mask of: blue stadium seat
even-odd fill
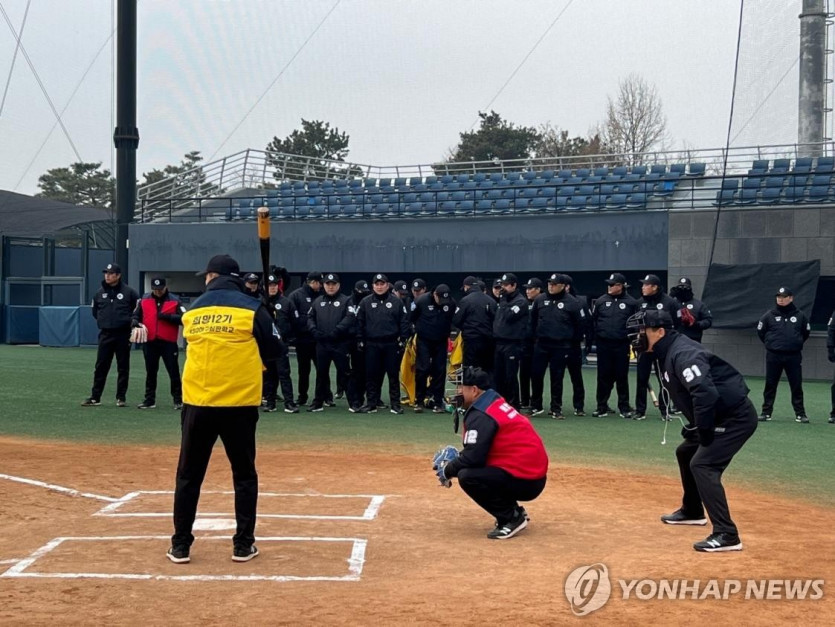
[[[555,211],[563,211],[567,210],[568,196],[557,196],[556,200]]]
[[[643,175],[644,177],[646,173],[645,170],[646,170],[645,166],[640,166],[644,168],[644,173],[640,174],[635,172],[634,171],[628,174],[623,177],[623,181],[628,182],[636,182],[640,180]]]
[[[594,186],[590,185],[582,185],[578,187],[577,192],[578,195],[587,196],[592,196],[595,192]]]
[[[771,168],[770,171],[774,173],[786,173],[790,170],[791,160],[787,158],[781,158],[779,159],[775,159]]]
[[[403,215],[412,216],[419,215],[422,211],[422,203],[418,202],[410,202],[407,204],[405,204],[405,209]]]
[[[377,193],[373,193],[368,196],[367,201],[373,204],[376,204],[384,202],[384,198],[383,194]]]
[[[489,213],[493,208],[493,200],[482,199],[477,201],[476,206],[476,213]]]
[[[480,183],[484,181],[488,178],[486,174],[484,173],[478,172],[480,173],[475,173],[472,178],[472,180],[476,183]]]
[[[460,202],[466,200],[471,196],[465,191],[453,191],[450,199],[456,202]]]
[[[606,201],[606,205],[608,208],[617,209],[625,208],[627,205],[627,194],[616,193],[608,197]]]
[[[306,185],[304,181],[293,181],[292,186],[293,190],[299,190],[306,191]]]
[[[526,181],[533,181],[536,177],[537,179],[537,174],[536,172],[531,170],[528,170],[522,173],[522,179]]]
[[[393,192],[397,191],[397,187],[396,189],[393,185],[384,185],[380,184],[378,188],[380,192],[387,194],[393,193]]]
[[[321,195],[330,196],[335,194],[335,188],[331,182],[326,182],[321,185],[319,192]]]
[[[495,202],[493,209],[493,213],[505,214],[511,212],[511,204],[510,200],[506,199],[501,199]]]
[[[518,197],[514,204],[514,213],[526,213],[528,210],[532,199],[528,198],[524,198]]]
[[[437,197],[447,192],[438,192],[437,194],[432,192],[421,192],[419,198],[420,202],[435,202]]]
[[[762,191],[760,200],[761,204],[774,204],[779,202],[782,190],[780,187],[765,187]]]
[[[498,172],[495,172],[490,174],[489,179],[495,183],[497,183],[503,180],[504,178],[503,174]]]
[[[270,208],[275,208],[279,207],[279,198],[277,197],[268,197],[266,200],[266,206]]]
[[[350,181],[348,189],[348,193],[354,195],[365,195],[366,189],[361,185],[361,181],[357,180],[354,186],[354,181]]]
[[[558,188],[557,197],[563,197],[567,198],[573,196],[575,192],[575,186],[571,185],[565,185]]]
[[[451,182],[444,184],[444,189],[452,191],[457,190],[461,188],[461,184],[457,181],[451,181]]]
[[[573,211],[584,210],[587,204],[587,199],[585,196],[575,195],[568,199],[567,210]]]
[[[653,164],[650,169],[650,173],[662,175],[666,173],[667,169],[665,164]]]
[[[683,163],[678,163],[674,164],[671,164],[669,170],[670,174],[677,174],[681,176],[685,175],[686,171],[687,164]]]
[[[782,190],[781,202],[790,204],[795,203],[802,202],[804,198],[805,187],[800,187],[788,186]]]
[[[378,182],[378,186],[382,188],[383,187],[389,187],[393,186],[391,178],[380,178]]]
[[[466,190],[474,190],[478,187],[478,183],[471,179],[462,183],[460,183],[460,188]]]
[[[393,182],[393,186],[398,189],[402,189],[408,187],[407,183],[407,179],[404,177],[398,177],[400,178],[395,178]],[[415,184],[421,181],[414,180],[412,184]]]
[[[782,188],[786,183],[787,177],[780,175],[771,175],[765,174],[765,188]]]
[[[510,181],[516,183],[521,180],[521,172],[505,172],[504,175],[505,180]]]
[[[513,181],[507,179],[503,179],[499,181],[498,180],[497,185],[498,187],[505,188],[512,187],[514,183]]]
[[[759,191],[759,187],[745,187],[744,184],[740,193],[737,198],[737,204],[754,204],[757,202],[757,198]]]
[[[538,188],[532,187],[522,189],[517,195],[517,198],[521,197],[522,198],[535,198],[538,194]]]
[[[456,204],[455,213],[457,215],[466,215],[473,214],[475,210],[475,201],[471,200],[465,200]]]
[[[797,157],[791,172],[796,173],[804,173],[808,174],[812,171],[813,159],[810,157]]]
[[[706,163],[695,163],[691,162],[688,166],[688,176],[704,176],[706,171]]]
[[[550,169],[540,172],[538,178],[543,180],[548,181],[552,180],[555,176],[555,171]]]
[[[615,166],[612,171],[612,175],[614,175],[622,177],[628,174],[628,168],[625,166]]]
[[[548,198],[555,198],[557,194],[557,187],[551,186],[546,186],[541,188],[541,196]]]
[[[336,188],[337,194],[342,193],[339,191],[348,187],[348,181],[344,179],[338,179],[334,181],[334,187]]]
[[[266,197],[269,198],[278,198],[279,194],[279,190],[274,188],[269,188],[265,190],[266,192]]]
[[[507,199],[511,201],[515,198],[517,192],[516,188],[511,187],[507,187],[500,190],[502,200],[503,199]]]
[[[643,165],[637,165],[633,166],[629,174],[630,175],[636,175],[639,177],[645,176],[647,173],[647,166]]]
[[[734,203],[737,192],[736,188],[732,189],[722,189],[717,192],[716,201],[713,203],[718,206],[726,206]]]
[[[615,193],[614,189],[616,185],[610,184],[602,184],[600,187],[600,195],[605,197],[611,195]]]
[[[292,184],[289,182],[284,182],[279,185],[279,195],[282,196],[290,195],[292,192]]]
[[[462,185],[470,181],[470,177],[469,174],[458,174],[455,179],[458,183]]]
[[[494,188],[496,186],[496,182],[488,178],[487,179],[480,181],[476,184],[477,188],[481,190]]]
[[[305,196],[295,196],[294,199],[294,204],[296,207],[300,207],[305,206],[308,204],[308,196],[304,195]]]
[[[627,208],[645,208],[647,201],[647,197],[645,193],[634,193],[628,196],[627,201]]]
[[[432,191],[436,191],[443,190],[444,186],[440,181],[436,180],[434,182],[421,186],[423,187],[427,187],[428,185],[428,189]]]
[[[829,187],[831,183],[832,175],[830,174],[816,174],[812,177],[811,186],[817,187],[821,186],[825,187]]]
[[[586,177],[584,182],[588,184],[596,184],[602,182],[605,178],[600,176],[595,175],[591,175],[591,176]]]
[[[252,199],[248,198],[243,198],[238,200],[238,208],[247,208],[251,206]]]
[[[381,218],[386,216],[388,212],[388,203],[373,203],[368,206],[368,216],[375,218]]]
[[[286,197],[280,199],[280,207],[285,208],[287,207],[291,208],[295,205],[295,201],[293,197]]]
[[[398,193],[390,193],[384,196],[385,201],[391,204],[400,204],[401,200],[402,194]]]
[[[421,206],[420,215],[433,215],[437,213],[437,204],[434,202],[420,202]]]
[[[368,188],[372,188],[377,186],[377,179],[375,178],[366,178],[364,182],[364,187]]]
[[[742,181],[742,185],[743,189],[758,189],[762,186],[764,178],[752,176],[747,178]]]
[[[225,209],[224,215],[224,219],[228,221],[231,221],[235,216],[236,212],[238,208],[234,209],[230,206]]]
[[[410,187],[406,187],[402,189],[410,189],[415,192],[424,192],[430,189],[426,184],[416,184]],[[439,183],[436,183],[438,189],[444,189],[443,185]]]
[[[591,170],[588,168],[579,168],[575,171],[574,175],[577,177],[581,178],[585,178],[591,175]]]
[[[828,185],[814,185],[809,188],[808,196],[804,200],[807,202],[825,202],[831,199],[832,194],[831,189]]]
[[[425,184],[430,185],[434,184],[439,182],[437,176],[433,175],[429,175],[425,177]]]
[[[455,213],[456,203],[450,200],[448,201],[443,201],[438,203],[437,212],[438,215],[452,215]]]
[[[761,159],[757,160],[753,160],[752,167],[749,171],[749,175],[753,175],[760,174],[767,172],[769,168],[769,160],[765,159]]]
[[[494,188],[486,191],[482,193],[482,198],[492,201],[499,200],[502,196],[502,190]]]
[[[557,175],[558,177],[563,179],[567,179],[573,176],[571,170],[564,169],[559,171]]]
[[[446,174],[446,175],[441,176],[440,181],[443,185],[447,185],[453,182],[455,180],[454,179],[453,175]]]
[[[835,157],[827,156],[823,157],[818,157],[814,170],[816,172],[820,173],[831,172],[835,171]]]
[[[593,170],[593,175],[599,177],[606,177],[609,175],[609,171],[608,167],[598,167]]]

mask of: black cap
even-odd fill
[[[641,281],[642,284],[647,284],[651,285],[660,286],[661,282],[660,278],[656,275],[652,274],[647,274]]]
[[[413,290],[417,289],[421,289],[425,290],[427,287],[426,281],[421,278],[417,278],[412,281],[411,286]]]
[[[470,276],[465,277],[462,284],[462,288],[471,287],[477,284],[479,280],[475,277],[470,275]]]
[[[244,277],[244,281],[245,283],[256,282],[260,279],[259,278],[257,274],[250,272],[251,273],[247,273]]]
[[[464,368],[462,379],[462,384],[468,386],[475,386],[483,390],[489,389],[491,385],[491,378],[489,374],[480,368],[471,366]]]
[[[674,326],[670,314],[662,310],[647,309],[645,313],[643,322],[645,327],[654,328],[666,328],[670,329]]]
[[[372,283],[381,282],[388,283],[388,280],[385,274],[379,273],[375,274],[372,280]]]
[[[616,284],[621,284],[625,286],[627,285],[625,276],[620,273],[612,273],[605,281],[607,285],[612,286]]]
[[[275,275],[268,275],[267,279],[267,283],[270,284],[279,284],[282,280]]]
[[[102,272],[107,273],[112,273],[121,274],[122,271],[120,266],[116,263],[108,263],[102,271]]]
[[[166,279],[163,277],[154,277],[151,282],[151,289],[160,289],[166,287]]]
[[[204,276],[211,272],[223,275],[240,276],[240,271],[238,262],[229,255],[222,254],[213,256],[209,261],[205,270],[197,273],[196,276]]]
[[[783,286],[778,289],[776,293],[776,296],[793,296],[793,291],[788,287]]]
[[[492,286],[495,287],[501,287],[502,283],[502,282],[501,278],[497,278],[493,280]]]
[[[439,304],[444,305],[450,304],[452,301],[450,294],[450,289],[448,285],[444,284],[440,284],[434,289],[434,293],[438,296],[438,300]]]
[[[312,271],[307,274],[306,281],[307,282],[315,281],[322,282],[322,275],[320,272]]]
[[[566,284],[567,282],[564,275],[560,273],[552,273],[548,279],[548,283],[555,284]]]
[[[538,277],[532,277],[527,282],[524,287],[527,289],[533,288],[537,288],[542,289],[544,286],[543,282]]]
[[[366,292],[370,291],[369,285],[368,285],[367,281],[359,280],[355,283],[354,290],[358,292]]]
[[[566,274],[562,274],[563,278],[566,285],[571,286],[573,285],[573,279],[570,275]]]
[[[399,280],[394,283],[394,291],[408,293],[409,289],[408,285],[405,280]]]
[[[509,272],[504,274],[500,277],[500,281],[502,285],[507,284],[514,284],[514,285],[518,284],[518,280],[515,274]]]
[[[326,283],[340,283],[339,275],[335,273],[328,273],[323,276],[325,284]]]
[[[691,280],[687,277],[681,277],[678,281],[677,285],[683,287],[687,287],[692,288],[692,284]]]

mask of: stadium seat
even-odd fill
[[[594,186],[590,185],[582,185],[578,187],[577,192],[578,195],[587,196],[593,195],[595,192]]]
[[[278,198],[279,194],[279,190],[274,188],[269,188],[265,190],[267,199],[268,198]]]
[[[812,177],[811,186],[816,187],[822,186],[825,187],[829,187],[831,183],[832,175],[830,174],[816,174]]]
[[[740,193],[737,198],[737,204],[754,204],[757,202],[757,198],[759,190],[759,187],[745,187],[744,184]]]
[[[588,203],[587,197],[582,195],[575,195],[570,197],[568,201],[567,209],[575,211],[585,209]]]
[[[533,198],[537,196],[539,191],[538,188],[532,187],[522,189],[517,195],[517,198],[521,197],[522,198]]]
[[[451,196],[451,200],[456,202],[460,202],[465,200],[469,198],[470,196],[466,191],[462,191],[458,191],[452,192]]]
[[[504,173],[505,180],[510,181],[516,183],[521,180],[521,172],[513,172],[509,171]]]
[[[488,178],[478,182],[476,185],[478,189],[490,189],[496,187],[496,182]]]
[[[535,171],[529,170],[522,173],[522,179],[526,181],[531,181],[537,178],[537,173]]]
[[[454,213],[457,215],[466,215],[473,214],[475,207],[475,202],[472,200],[464,200],[457,203],[455,209]]]
[[[437,214],[440,215],[452,215],[455,213],[456,203],[450,200],[448,201],[443,201],[438,203]]]
[[[437,204],[434,202],[420,202],[421,206],[420,215],[435,215],[437,212]]]
[[[786,173],[790,170],[791,160],[787,158],[781,158],[779,159],[775,159],[771,168],[770,171],[774,173]]]
[[[295,203],[295,199],[292,197],[286,197],[280,199],[280,207],[283,208],[287,208],[287,207],[291,208],[293,207]]]
[[[795,161],[794,165],[791,171],[794,173],[810,173],[812,170],[813,159],[810,157],[797,157]]]
[[[753,176],[746,178],[742,181],[742,189],[758,189],[762,186],[764,178],[760,177]]]
[[[478,172],[480,173],[475,173],[472,178],[472,181],[476,183],[476,184],[481,183],[488,179],[487,175],[484,173]]]
[[[455,177],[455,181],[461,185],[465,184],[466,183],[470,180],[470,178],[469,174],[459,174]]]
[[[557,187],[551,186],[541,187],[541,196],[548,198],[555,198],[557,194]]]
[[[636,175],[639,177],[645,176],[647,173],[647,166],[643,165],[637,165],[632,167],[631,172],[630,170],[629,175]]]
[[[562,179],[567,179],[573,176],[571,170],[569,170],[563,169],[558,172],[557,176]]]
[[[514,213],[526,213],[528,210],[532,199],[528,198],[522,198],[520,197],[516,199],[514,206]]]
[[[330,196],[335,194],[335,188],[331,182],[324,182],[320,187],[319,194],[326,196]]]
[[[591,176],[586,177],[584,182],[588,184],[596,184],[602,182],[605,178],[600,176],[595,175],[591,175]]]
[[[645,193],[638,192],[632,194],[628,196],[627,201],[627,208],[645,208],[647,201],[647,197]]]
[[[633,171],[623,177],[623,180],[627,182],[636,182],[641,180],[642,176],[645,176],[646,172],[639,174]],[[644,170],[646,169],[644,166]]]
[[[478,183],[471,179],[460,184],[460,188],[466,190],[474,190],[478,187]]]
[[[575,176],[583,179],[591,175],[591,170],[588,168],[578,168],[575,172]]]
[[[288,182],[280,183],[279,190],[279,195],[281,196],[292,195],[292,184]]]
[[[573,196],[575,192],[575,186],[571,185],[565,185],[558,188],[557,196],[567,198]]]
[[[726,206],[734,203],[737,192],[736,188],[732,189],[722,189],[717,191],[716,200],[713,205],[720,206]]]
[[[599,177],[603,178],[608,176],[609,175],[609,171],[608,167],[598,167],[593,170],[593,175]]]
[[[538,197],[531,199],[531,201],[528,209],[532,212],[541,212],[546,210],[548,204],[546,197]]]
[[[567,210],[567,203],[569,197],[565,196],[557,196],[556,200],[555,211],[563,211]]]
[[[482,198],[492,201],[499,200],[502,196],[502,190],[494,188],[482,192]]]
[[[418,202],[409,202],[408,204],[404,204],[406,208],[403,215],[410,216],[415,216],[419,215],[422,211],[422,203]]]
[[[780,187],[765,187],[761,193],[760,204],[774,204],[779,202],[782,190]]]
[[[809,188],[809,194],[803,199],[807,202],[825,202],[831,199],[831,188],[827,185],[814,185]]]
[[[344,179],[338,179],[334,181],[334,186],[337,190],[337,194],[341,193],[340,192],[339,190],[344,189],[348,187],[348,181]]]
[[[400,178],[395,178],[393,182],[393,186],[398,189],[403,189],[408,187],[407,183],[407,179],[404,177],[398,177]],[[419,180],[412,179],[412,185],[416,184],[420,182]]]
[[[541,179],[545,181],[549,181],[553,179],[555,175],[555,170],[550,169],[540,172],[537,178]]]
[[[384,202],[384,198],[383,194],[377,193],[373,193],[369,195],[367,199],[369,203],[375,204]]]
[[[429,175],[425,177],[425,184],[430,185],[434,184],[439,182],[437,176],[433,175]]]
[[[803,201],[805,189],[804,187],[795,187],[790,185],[782,190],[781,202],[791,204]]]
[[[833,172],[835,169],[835,157],[827,156],[823,157],[818,157],[815,166],[814,171],[818,173]]]
[[[613,194],[616,192],[614,191],[615,185],[613,184],[604,184],[600,186],[600,195],[605,197]]]
[[[666,173],[667,169],[665,164],[653,164],[650,169],[650,173],[662,175]]]
[[[780,175],[765,175],[764,182],[765,180],[765,188],[782,188],[786,183],[787,177]]]
[[[444,184],[444,189],[452,191],[457,190],[461,188],[461,184],[457,181],[451,181],[451,182]]]
[[[489,213],[492,209],[494,204],[493,200],[483,199],[477,201],[476,206],[476,213]]]
[[[706,171],[706,163],[694,163],[690,162],[688,166],[688,176],[704,176]]]
[[[617,194],[613,194],[607,198],[606,203],[607,208],[615,209],[619,209],[627,207],[627,194],[615,193]]]
[[[447,185],[453,182],[455,180],[454,179],[453,175],[446,174],[446,175],[441,176],[440,181],[443,185]]]
[[[674,163],[676,164],[671,164],[669,169],[669,173],[673,174],[677,174],[680,176],[685,176],[687,164],[683,163]]]
[[[444,186],[440,181],[436,180],[430,184],[426,184],[422,187],[427,187],[428,185],[428,189],[432,191],[436,191],[443,190]]]
[[[752,167],[749,171],[749,175],[755,175],[758,173],[762,174],[769,170],[769,160],[765,159],[758,160],[753,160]]]
[[[504,177],[502,173],[498,172],[494,172],[489,174],[489,180],[494,181],[492,182],[497,183],[500,181],[504,179]]]
[[[611,174],[617,176],[622,177],[628,174],[628,168],[625,166],[618,166],[614,167]]]
[[[426,184],[416,184],[410,187],[403,188],[406,189],[410,189],[415,192],[424,192],[430,189]],[[443,184],[437,183],[438,189],[444,189]]]
[[[505,214],[511,212],[511,205],[510,200],[506,199],[501,199],[495,202],[492,212],[494,213]]]

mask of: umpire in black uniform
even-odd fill
[[[451,324],[461,331],[463,343],[463,367],[475,366],[490,374],[493,370],[494,355],[493,326],[497,305],[495,299],[485,293],[483,284],[474,277],[465,277],[463,289],[467,294],[460,300]]]
[[[585,389],[582,368],[584,360],[583,343],[587,351],[592,346],[592,328],[591,313],[587,297],[583,295],[578,295],[573,285],[573,278],[567,274],[563,274],[567,292],[578,301],[581,308],[581,322],[578,333],[573,340],[566,366],[572,385],[573,393],[572,400],[575,416],[585,416],[584,406],[585,400]]]
[[[625,276],[620,273],[612,273],[606,281],[608,292],[596,300],[592,316],[597,354],[597,370],[596,409],[593,413],[593,417],[604,417],[613,412],[608,403],[613,387],[616,387],[618,412],[621,418],[630,418],[633,410],[630,406],[629,395],[629,372],[630,350],[626,321],[638,310],[638,303],[625,291],[628,286]]]
[[[638,309],[642,311],[654,310],[667,312],[677,328],[679,319],[679,307],[678,302],[662,291],[660,278],[653,274],[648,274],[641,280],[642,286],[642,297],[638,302]],[[652,361],[647,355],[637,357],[637,380],[635,406],[635,410],[632,415],[633,420],[642,420],[646,419],[647,397],[652,369]],[[667,408],[659,394],[659,408],[662,419],[667,419]]]
[[[364,404],[367,384],[365,357],[364,353],[359,350],[357,341],[358,323],[356,318],[361,301],[371,293],[368,282],[364,280],[358,280],[348,301],[348,309],[353,318],[352,335],[349,341],[350,370],[346,393],[349,404],[349,412],[358,413]]]
[[[685,440],[676,449],[684,494],[681,508],[675,512],[661,517],[663,523],[675,525],[705,525],[702,503],[713,525],[713,532],[705,539],[692,545],[696,551],[708,552],[742,550],[737,528],[731,518],[721,478],[733,458],[757,428],[756,409],[747,396],[749,390],[741,374],[728,363],[705,349],[698,343],[672,330],[673,323],[667,311],[649,310],[636,314],[630,321],[636,352],[645,354],[658,363],[662,382],[675,406],[679,408],[688,421],[681,432]]]
[[[97,358],[95,364],[93,385],[90,396],[82,402],[82,406],[96,406],[101,404],[101,398],[114,355],[116,356],[117,370],[116,405],[120,407],[126,406],[126,396],[128,387],[130,370],[130,339],[132,315],[140,297],[136,291],[121,280],[121,267],[115,263],[110,263],[103,269],[104,279],[92,302],[92,315],[96,319],[99,330]]]
[[[308,272],[305,284],[293,291],[289,296],[296,313],[293,342],[295,347],[298,371],[298,405],[306,405],[308,401],[308,396],[311,368],[315,362],[316,354],[315,339],[308,328],[307,319],[313,300],[320,294],[322,286],[322,278],[320,272]]]
[[[514,273],[504,273],[501,278],[502,295],[499,301],[493,324],[493,334],[495,343],[494,364],[494,381],[496,391],[516,409],[521,410],[518,375],[524,340],[528,332],[528,301],[517,289],[518,279]]]
[[[264,362],[264,395],[266,402],[261,411],[276,412],[277,391],[279,384],[284,402],[284,413],[299,413],[299,407],[295,404],[294,399],[289,353],[286,343],[292,336],[294,329],[294,322],[297,316],[294,306],[288,297],[284,296],[280,290],[282,279],[276,275],[272,274],[268,276],[268,309],[275,320],[276,326],[284,341],[281,346],[277,359]]]
[[[776,293],[776,306],[761,317],[758,323],[757,332],[766,349],[766,375],[763,396],[762,412],[759,419],[764,422],[770,420],[776,395],[776,391],[782,372],[785,371],[791,391],[791,401],[796,417],[796,422],[805,423],[810,422],[805,411],[802,384],[802,348],[810,333],[810,324],[805,314],[793,304],[793,291],[787,287],[780,287]]]
[[[523,409],[531,407],[532,368],[535,340],[529,324],[527,333],[523,343],[523,348],[519,366],[519,372],[520,402]],[[528,306],[528,317],[530,323],[530,315],[535,299],[541,295],[544,286],[542,280],[537,277],[531,277],[524,286],[525,296]]]
[[[379,272],[372,279],[372,293],[361,301],[357,311],[358,348],[365,351],[365,358],[367,382],[366,387],[366,404],[358,410],[362,413],[376,413],[381,394],[381,390],[384,376],[388,376],[390,405],[390,411],[394,414],[403,414],[400,399],[400,386],[399,375],[402,356],[406,341],[410,334],[409,316],[401,300],[390,291],[387,277]]]
[[[835,363],[835,310],[831,315],[827,327],[827,343],[826,341],[828,360],[831,363]],[[828,424],[835,424],[835,379],[831,385],[831,409]]]
[[[445,284],[439,284],[432,293],[420,296],[413,303],[410,319],[414,326],[416,338],[415,385],[415,413],[423,412],[427,391],[431,401],[434,413],[445,413],[445,405],[443,399],[448,344],[455,307],[455,303],[451,297],[450,288]],[[431,380],[427,387],[427,379]]]
[[[702,341],[703,332],[712,326],[712,315],[707,305],[698,299],[694,298],[691,280],[687,277],[681,277],[675,286],[670,289],[670,296],[676,299],[680,307],[680,325],[679,332],[698,342]]]

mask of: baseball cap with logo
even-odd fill
[[[412,281],[412,288],[413,290],[417,290],[426,289],[427,285],[425,281],[421,278],[417,278]]]
[[[368,282],[363,280],[359,280],[355,283],[354,290],[358,292],[369,292],[369,287]]]
[[[197,273],[196,276],[204,276],[211,272],[221,275],[229,275],[237,277],[240,275],[239,263],[229,255],[222,254],[213,256],[209,261],[205,270]]]
[[[651,285],[660,286],[661,282],[660,278],[656,275],[652,274],[647,274],[642,280],[641,278],[641,283]]]
[[[501,278],[497,278],[493,280],[492,285],[494,288],[497,287],[501,287],[502,283],[502,282]]]
[[[434,293],[438,296],[438,300],[439,304],[444,305],[451,304],[452,300],[450,294],[450,289],[448,285],[444,284],[440,284],[434,289]]]
[[[548,283],[555,284],[564,284],[566,283],[565,279],[565,275],[558,273],[552,273],[548,279]]]
[[[267,280],[268,284],[278,284],[282,281],[275,275],[268,275]]]
[[[620,273],[612,273],[605,281],[607,285],[612,286],[616,284],[620,284],[626,286],[626,279],[624,275]]]
[[[681,277],[678,282],[678,285],[686,287],[692,287],[692,283],[690,279],[687,277]]]
[[[320,272],[312,271],[307,274],[306,281],[309,282],[315,281],[320,282],[322,282],[322,275]]]
[[[166,287],[166,279],[163,277],[157,277],[151,280],[151,285],[152,289],[160,289]]]
[[[246,283],[257,282],[258,280],[258,275],[254,273],[250,272],[244,276],[244,280]]]
[[[409,289],[408,285],[405,280],[399,280],[394,283],[394,287],[395,291],[408,293]]]
[[[535,277],[531,277],[527,282],[524,287],[527,289],[533,288],[537,288],[542,289],[544,285],[540,278]]]
[[[388,280],[385,274],[380,273],[376,274],[375,274],[372,280],[372,283],[377,283],[379,282],[388,283]]]
[[[327,273],[324,277],[324,282],[327,283],[339,283],[340,281],[338,274],[334,273]]]
[[[783,286],[778,289],[776,293],[776,296],[781,296],[785,297],[789,296],[793,296],[793,292],[790,288]]]
[[[102,271],[102,272],[106,273],[110,273],[121,274],[121,267],[116,263],[108,263]]]
[[[507,272],[503,274],[500,279],[502,285],[509,284],[518,284],[518,280],[515,274]]]

